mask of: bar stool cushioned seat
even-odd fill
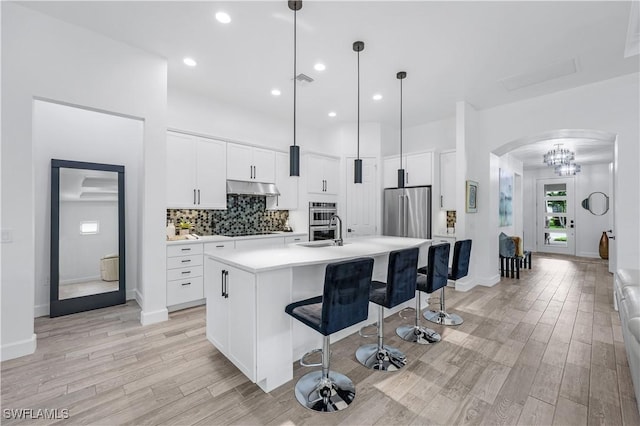
[[[411,248],[402,250],[392,251],[389,255],[387,282],[372,281],[369,300],[378,306],[378,312],[377,333],[378,343],[361,346],[356,352],[356,359],[368,368],[384,371],[394,371],[403,367],[406,363],[406,355],[396,348],[384,345],[384,308],[392,308],[415,297],[419,248]]]
[[[455,242],[452,266],[449,270],[448,279],[455,281],[468,275],[472,240],[468,239]],[[441,289],[440,304],[440,311],[427,310],[424,314],[424,318],[434,323],[446,325],[459,325],[463,323],[463,319],[459,315],[446,312],[445,301],[445,286]]]
[[[285,312],[324,336],[322,354],[322,370],[310,372],[299,379],[295,387],[295,395],[300,404],[315,411],[326,412],[337,411],[345,408],[355,399],[355,386],[349,378],[339,373],[330,370],[330,334],[344,329],[367,319],[370,287],[374,261],[371,257],[329,264],[326,268],[323,295],[286,305]],[[301,364],[307,366],[304,362],[305,357],[316,350],[302,356]]]
[[[430,246],[428,252],[428,266],[419,270],[426,273],[419,273],[417,277],[417,290],[425,292],[429,289],[436,289],[441,288],[447,285],[449,273],[448,263],[450,247],[450,244],[439,244]],[[420,296],[416,295],[415,321],[413,325],[404,325],[397,328],[396,332],[403,340],[421,344],[438,343],[441,339],[440,334],[430,328],[422,327],[419,322],[421,313]]]

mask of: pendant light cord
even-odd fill
[[[297,60],[297,10],[294,10],[294,65],[293,69],[294,71],[293,75],[294,83],[294,97],[293,120],[293,145],[296,146],[296,112],[297,84],[296,80],[297,66],[296,68]]]
[[[359,160],[359,148],[360,126],[360,51],[358,51],[357,60],[357,157]]]
[[[403,139],[403,102],[402,104],[403,96],[402,88],[403,86],[402,79],[400,79],[400,169],[402,169],[402,161]]]

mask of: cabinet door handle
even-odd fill
[[[224,245],[217,245],[214,247],[219,248],[223,248],[226,246]]]
[[[192,249],[190,248],[182,248],[181,251],[189,251]]]
[[[227,271],[223,270],[221,272],[221,297],[225,297],[224,286],[225,272]]]
[[[197,191],[197,195],[198,203],[196,204],[200,205],[201,204],[200,189],[198,189]]]
[[[225,271],[225,298],[227,298],[229,297],[228,286],[228,279],[229,271]]]
[[[181,274],[186,275],[184,274],[189,274],[192,272],[190,271],[185,271],[181,272]]]
[[[409,184],[409,174],[410,173],[406,172],[406,183]]]
[[[440,206],[442,209],[443,205],[443,195],[441,195],[440,198]]]
[[[191,285],[191,282],[185,282],[187,283],[183,283],[180,285],[185,286]]]
[[[196,202],[196,189],[194,189],[193,192],[193,203],[195,206]]]
[[[182,263],[187,263],[191,262],[191,259],[185,259],[180,262]]]

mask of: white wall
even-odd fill
[[[617,134],[617,174],[615,207],[618,251],[618,267],[638,268],[640,260],[640,224],[637,217],[640,207],[640,177],[637,165],[640,159],[638,119],[639,113],[639,75],[636,73],[523,101],[476,112],[475,134],[473,143],[467,144],[467,178],[479,181],[479,213],[465,215],[468,222],[465,230],[466,236],[482,247],[487,244],[487,249],[473,252],[471,261],[476,280],[487,285],[496,282],[497,248],[496,227],[492,226],[494,214],[491,205],[492,194],[497,193],[497,174],[490,170],[492,151],[512,141],[559,129],[592,129]]]
[[[611,210],[602,216],[595,216],[581,206],[581,202],[593,192],[602,192],[611,197],[610,189],[611,177],[609,171],[609,164],[582,165],[582,171],[575,176],[574,212],[575,216],[575,245],[576,256],[599,258],[598,245],[602,232],[609,229]],[[524,218],[524,235],[525,249],[536,251],[536,231],[537,219],[536,206],[537,180],[557,177],[551,167],[542,169],[531,169],[525,170],[524,177],[525,181]],[[614,201],[610,198],[610,208]]]
[[[455,117],[445,119],[414,126],[404,126],[403,131],[403,153],[412,153],[431,150],[441,151],[442,150],[455,149],[456,137],[456,121]],[[381,152],[382,156],[399,155],[399,129],[395,128],[386,128],[383,134],[384,138],[382,141]]]
[[[13,241],[3,245],[2,251],[1,354],[3,361],[35,351],[36,339],[33,326],[35,291],[35,188],[32,141],[33,98],[41,98],[144,119],[143,166],[140,171],[140,229],[138,233],[139,285],[143,311],[141,320],[145,323],[167,319],[165,291],[154,291],[156,283],[165,281],[165,256],[164,238],[165,216],[165,191],[164,187],[167,64],[166,60],[83,29],[46,16],[10,2],[2,2],[2,228],[13,229]]]
[[[49,290],[51,159],[58,159],[121,165],[125,165],[125,206],[126,262],[126,290],[128,299],[134,298],[138,282],[138,250],[140,185],[139,178],[142,166],[143,134],[144,121],[82,109],[54,103],[35,100],[33,104],[33,152],[35,204],[34,216],[35,224],[35,316],[44,316],[49,314]],[[76,203],[71,203],[84,209],[86,202]],[[113,229],[117,238],[117,223]]]

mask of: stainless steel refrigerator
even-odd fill
[[[421,187],[415,187],[384,190],[384,201],[383,234],[389,236],[411,237],[416,238],[431,239],[431,186],[423,186]]]

